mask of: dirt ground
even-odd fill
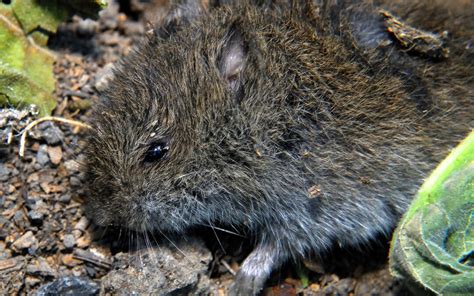
[[[84,218],[82,206],[86,193],[81,163],[84,159],[82,152],[84,146],[83,129],[65,124],[44,122],[32,131],[28,138],[25,159],[19,159],[17,138],[11,146],[1,146],[0,154],[0,294],[31,294],[46,295],[54,289],[43,285],[65,277],[80,287],[85,294],[98,294],[102,278],[116,269],[124,253],[113,230],[97,236],[98,230]],[[129,53],[145,33],[147,21],[163,12],[159,4],[147,6],[138,1],[120,1],[121,5],[114,3],[103,13],[98,21],[85,20],[75,17],[61,27],[57,34],[50,39],[49,47],[59,54],[55,68],[57,86],[55,93],[59,104],[53,115],[88,123],[89,107],[97,101],[110,76],[112,65],[123,56]],[[403,295],[407,293],[390,275],[387,267],[388,239],[382,239],[365,250],[337,251],[328,255],[324,263],[290,264],[275,272],[263,295]],[[208,235],[207,243],[212,252],[205,274],[210,277],[209,285],[211,294],[221,295],[232,281],[232,272],[237,269],[247,250],[234,253],[215,246],[214,235]],[[67,281],[56,281],[57,285],[69,285]]]

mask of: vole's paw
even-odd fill
[[[241,271],[239,271],[236,277],[234,283],[230,287],[228,293],[229,296],[240,296],[257,295],[263,288],[266,278],[265,276],[256,277],[254,276],[249,276],[245,274]]]
[[[262,244],[255,248],[253,252],[246,258],[236,276],[234,283],[230,286],[228,294],[232,296],[256,295],[263,289],[265,282],[274,268],[280,265],[282,259],[279,254],[279,249],[270,245],[266,245]]]

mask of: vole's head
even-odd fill
[[[90,183],[90,192],[87,202],[88,215],[99,225],[119,224],[135,230],[159,229],[177,231],[191,224],[209,220],[213,214],[207,203],[227,190],[222,180],[234,173],[235,163],[224,145],[247,145],[244,143],[228,143],[232,133],[239,134],[239,130],[229,131],[229,115],[235,111],[235,103],[241,94],[242,74],[246,65],[246,46],[238,29],[233,24],[227,27],[197,38],[185,33],[165,39],[153,36],[128,57],[118,66],[113,79],[95,110],[92,122],[93,129],[88,137],[87,156],[87,170]]]

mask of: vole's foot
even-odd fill
[[[281,259],[277,249],[268,245],[264,246],[260,245],[246,258],[235,278],[234,283],[230,286],[228,295],[233,296],[256,295],[263,289],[264,285],[272,270],[277,266],[281,264]]]
[[[245,275],[240,271],[236,276],[234,283],[230,286],[228,296],[238,296],[257,295],[261,291],[266,280],[266,277],[253,277]]]

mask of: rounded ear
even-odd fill
[[[246,63],[247,46],[238,27],[234,24],[232,25],[227,34],[225,42],[218,58],[217,65],[221,75],[228,84],[230,88],[236,93],[240,87],[242,80],[242,73]]]

